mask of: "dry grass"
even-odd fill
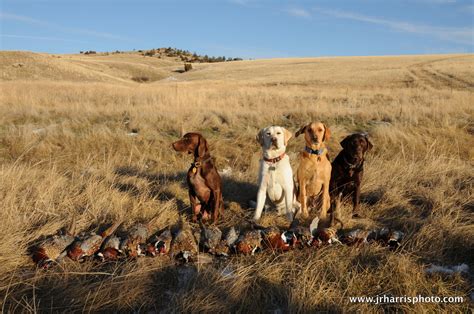
[[[466,263],[473,269],[474,230],[473,226],[474,86],[473,55],[354,58],[285,59],[196,65],[194,71],[179,74],[172,71],[183,66],[171,61],[141,73],[135,71],[143,60],[136,56],[64,56],[45,63],[46,55],[1,53],[0,65],[4,72],[0,96],[0,197],[2,205],[0,213],[0,299],[3,311],[33,312],[38,311],[204,311],[208,312],[253,311],[257,312],[370,311],[392,310],[466,312],[472,304],[467,300],[472,288],[472,275],[428,276],[422,270],[431,263],[447,265]],[[219,169],[232,168],[232,174],[224,179],[225,217],[223,226],[238,224],[252,215],[246,203],[255,197],[259,148],[253,139],[259,128],[276,123],[292,130],[311,120],[322,120],[330,126],[334,136],[329,143],[331,157],[340,150],[338,143],[349,132],[365,130],[372,136],[375,148],[368,157],[363,187],[364,201],[361,208],[368,218],[361,220],[349,220],[350,205],[343,207],[347,227],[388,225],[406,231],[407,237],[400,251],[392,252],[376,246],[362,248],[336,247],[279,254],[269,252],[253,257],[235,257],[206,266],[176,267],[165,259],[149,259],[100,265],[67,263],[63,267],[46,272],[35,270],[27,253],[28,246],[34,241],[67,225],[73,212],[78,215],[78,230],[92,230],[119,217],[125,217],[125,225],[159,215],[159,228],[174,223],[180,214],[190,212],[184,178],[191,157],[178,155],[170,149],[170,143],[177,138],[182,125],[189,131],[200,131],[207,137]],[[463,304],[350,304],[348,297],[381,294],[400,296],[465,296]],[[303,148],[303,139],[290,140],[289,152],[293,167],[297,166],[297,152]],[[135,83],[130,79],[138,74],[154,78],[175,77],[146,84]],[[271,211],[263,216],[263,224],[286,224]],[[138,136],[128,136],[129,128],[139,128]],[[107,62],[113,63],[116,67],[100,73]],[[25,62],[25,67],[10,67],[14,62]],[[123,122],[126,117],[132,119],[128,128]]]

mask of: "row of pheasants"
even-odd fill
[[[224,232],[216,226],[204,226],[201,222],[198,228],[193,228],[181,219],[179,225],[175,227],[168,227],[152,235],[151,224],[138,223],[131,226],[126,232],[119,236],[114,234],[122,222],[118,222],[99,234],[94,233],[74,235],[72,231],[59,233],[46,238],[33,248],[32,257],[34,262],[41,268],[48,268],[53,265],[60,263],[67,257],[74,261],[83,261],[90,258],[96,258],[102,261],[111,261],[126,257],[131,257],[167,255],[181,262],[191,262],[196,261],[200,251],[216,256],[228,256],[232,254],[253,254],[258,251],[269,249],[279,251],[287,251],[297,248],[313,247],[318,248],[324,245],[333,244],[361,245],[371,242],[375,242],[393,249],[398,248],[403,237],[402,232],[385,228],[374,230],[355,229],[338,236],[338,230],[334,228],[318,228],[319,219],[315,218],[309,227],[303,227],[295,219],[286,231],[274,226],[264,227],[253,224],[244,231],[240,231],[233,226]]]

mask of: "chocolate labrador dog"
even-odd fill
[[[214,224],[218,220],[219,214],[222,214],[223,210],[222,187],[221,178],[213,162],[209,151],[207,142],[201,134],[197,133],[187,133],[179,140],[172,144],[175,151],[182,152],[186,152],[194,155],[194,160],[187,173],[187,180],[189,191],[189,197],[193,212],[193,221],[196,222],[199,216],[204,221],[208,219],[211,212]]]
[[[333,212],[340,202],[342,197],[352,195],[353,211],[353,217],[359,217],[360,190],[363,172],[365,153],[371,150],[373,146],[371,142],[369,141],[367,133],[356,133],[346,137],[340,144],[343,148],[332,163],[331,181],[330,185],[331,201],[331,207]]]

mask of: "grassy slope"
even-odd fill
[[[474,130],[473,111],[474,71],[473,55],[261,60],[214,64],[196,64],[193,71],[186,73],[172,72],[182,67],[179,63],[129,55],[55,57],[47,55],[1,52],[0,59],[3,75],[0,97],[0,196],[2,200],[0,240],[0,298],[4,310],[30,311],[39,310],[182,310],[229,311],[254,309],[260,312],[280,309],[294,311],[335,310],[466,310],[470,304],[408,304],[386,305],[349,304],[348,296],[388,294],[396,296],[468,296],[472,282],[472,276],[426,276],[423,271],[425,265],[467,263],[473,269],[473,184]],[[247,200],[254,198],[259,148],[253,139],[259,128],[272,124],[282,125],[293,131],[310,120],[322,120],[330,126],[334,137],[329,142],[331,157],[339,152],[338,142],[350,132],[364,130],[372,136],[375,148],[368,157],[363,187],[365,203],[361,206],[368,219],[349,220],[350,205],[343,207],[347,228],[388,225],[406,231],[407,238],[401,251],[394,253],[375,246],[360,249],[335,247],[282,254],[265,253],[254,257],[235,257],[210,266],[176,268],[165,259],[145,259],[124,263],[104,265],[66,263],[63,268],[49,272],[35,271],[27,255],[27,247],[33,241],[66,225],[72,213],[78,213],[78,230],[92,230],[119,217],[125,217],[125,225],[159,215],[158,228],[175,222],[180,214],[190,212],[183,176],[191,157],[176,155],[169,146],[178,136],[181,127],[202,132],[208,139],[219,169],[232,168],[232,174],[223,181],[227,215],[221,226],[239,225],[253,213],[247,209]],[[174,77],[147,84],[134,83],[129,79],[145,67],[155,79]],[[304,146],[303,139],[291,139],[288,151],[295,170],[297,165],[297,153]],[[285,225],[285,221],[268,211],[263,218],[263,224]],[[123,120],[130,117],[132,126],[140,129],[138,137],[129,137]],[[11,67],[16,62],[25,63],[24,68]]]
[[[55,55],[34,53],[17,51],[4,51],[0,53],[0,68],[2,72],[2,79],[6,81],[17,80],[35,80],[87,82],[100,82],[129,83],[132,77],[146,76],[152,81],[160,80],[168,76],[175,70],[182,67],[175,59],[171,58],[160,59],[156,58],[144,57],[136,53],[125,53],[105,55],[104,54],[90,55]],[[18,62],[24,65],[21,67],[17,66]]]

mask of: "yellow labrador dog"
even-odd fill
[[[313,122],[300,128],[295,135],[297,138],[300,134],[304,134],[306,147],[300,154],[300,162],[297,171],[297,180],[298,184],[297,195],[297,199],[301,206],[301,213],[303,217],[308,217],[308,199],[322,194],[322,198],[320,216],[322,220],[326,219],[327,214],[330,204],[329,186],[331,175],[331,164],[327,156],[327,150],[324,142],[330,138],[330,130],[326,125],[320,122]]]
[[[256,137],[262,148],[263,156],[260,162],[260,166],[258,182],[259,189],[258,189],[256,209],[254,215],[254,220],[257,221],[260,219],[267,195],[277,208],[279,214],[286,214],[289,219],[293,219],[293,203],[294,199],[293,190],[293,174],[289,159],[285,152],[287,144],[292,135],[289,131],[282,127],[276,126],[269,126],[259,131]]]

